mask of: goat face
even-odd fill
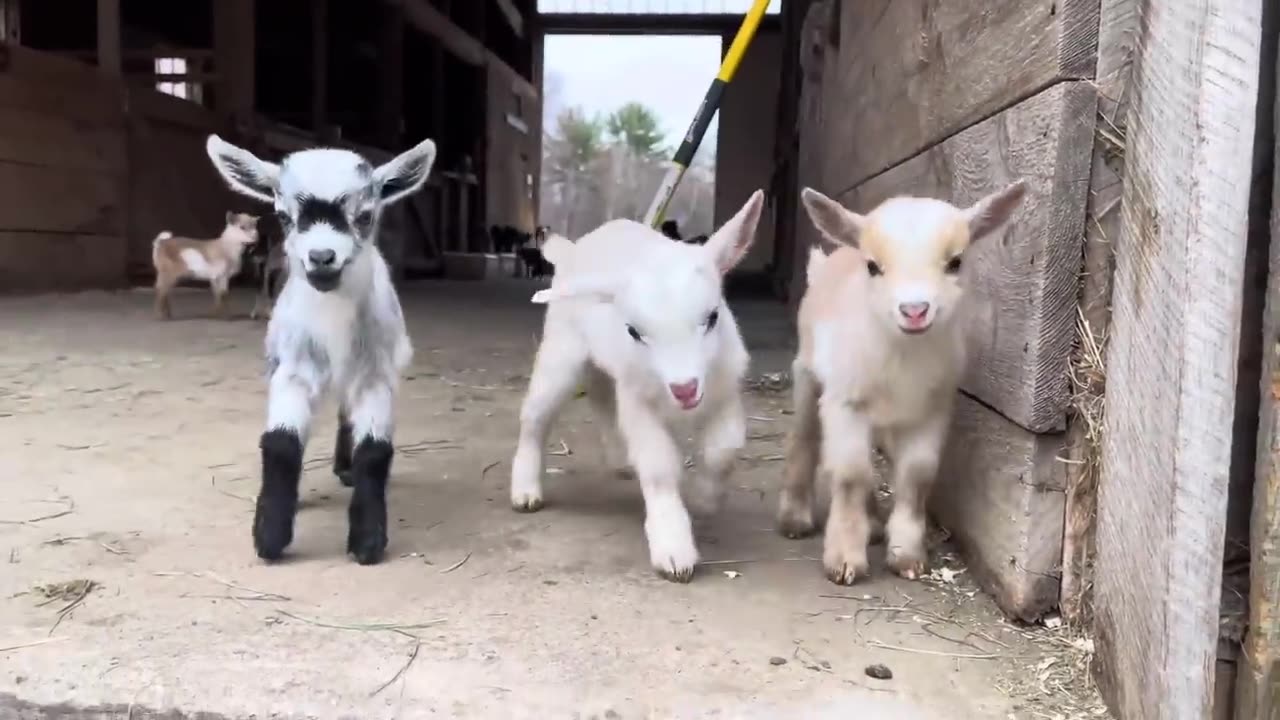
[[[266,162],[212,134],[207,143],[207,151],[217,170],[234,190],[273,205],[285,237],[285,251],[293,268],[301,269],[311,286],[322,293],[339,288],[346,271],[374,246],[382,212],[387,206],[417,191],[425,183],[435,157],[435,144],[427,139],[376,169],[355,152],[330,148],[310,149],[289,154],[280,164]]]
[[[865,257],[869,299],[876,317],[889,326],[909,335],[923,334],[937,323],[946,322],[962,304],[965,292],[964,276],[961,271],[963,255],[973,243],[998,231],[1010,218],[1025,194],[1025,185],[1020,180],[963,210],[941,200],[912,197],[891,197],[866,216],[851,212],[819,192],[806,188],[801,196],[813,222],[826,239],[858,248]]]

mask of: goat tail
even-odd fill
[[[549,234],[541,249],[544,259],[554,265],[559,265],[567,258],[569,253],[573,250],[574,243],[566,237],[556,234]]]
[[[169,231],[162,231],[154,238],[153,242],[153,246],[158,244],[173,237],[173,234]]]

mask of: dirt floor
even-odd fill
[[[519,515],[507,506],[507,478],[519,403],[538,334],[541,309],[526,302],[534,286],[515,281],[494,283],[417,282],[402,293],[417,354],[399,403],[388,560],[363,568],[344,557],[346,492],[328,470],[335,421],[329,408],[313,433],[291,561],[268,567],[254,557],[249,534],[264,402],[261,322],[211,320],[207,291],[176,292],[174,322],[152,320],[149,291],[0,299],[0,717],[415,718],[419,717],[654,718],[662,717],[1057,718],[1094,716],[1097,701],[1082,693],[1089,643],[1064,631],[1013,627],[970,582],[959,561],[941,545],[934,575],[919,583],[878,576],[851,589],[831,585],[821,575],[819,540],[787,541],[771,529],[789,399],[766,375],[786,368],[789,330],[782,306],[761,301],[736,302],[760,381],[750,393],[750,440],[723,513],[699,539],[705,561],[691,585],[667,584],[647,566],[639,486],[604,471],[584,400],[572,402],[553,431],[547,509]],[[243,317],[253,300],[243,292],[231,303]],[[892,679],[871,678],[874,663],[889,668]]]

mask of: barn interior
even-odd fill
[[[1203,66],[1159,43],[1141,44],[1146,21],[1172,38],[1182,18],[1156,0],[993,2],[774,0],[719,108],[713,214],[718,225],[762,187],[769,198],[752,253],[726,284],[754,358],[747,390],[751,442],[723,518],[706,531],[699,581],[673,590],[645,567],[639,489],[600,476],[592,427],[575,405],[552,449],[552,506],[536,516],[514,515],[505,503],[511,445],[541,317],[527,297],[542,284],[490,232],[503,225],[537,237],[547,132],[543,110],[543,42],[550,35],[705,35],[731,42],[748,1],[554,0],[0,0],[0,348],[0,452],[15,479],[0,485],[0,545],[10,554],[0,589],[13,637],[0,633],[0,717],[632,717],[667,716],[1076,717],[1253,717],[1280,700],[1276,426],[1280,356],[1275,307],[1280,204],[1271,198],[1277,151],[1273,119],[1280,12],[1257,0],[1258,16],[1233,13],[1254,43],[1239,52],[1241,138],[1248,240],[1225,232],[1215,271],[1159,274],[1148,269],[1201,263],[1167,236],[1191,202],[1156,192],[1208,171],[1190,153],[1138,151],[1193,113],[1162,108],[1161,68]],[[391,501],[399,515],[387,564],[364,574],[334,552],[346,511],[323,462],[333,418],[315,430],[298,561],[274,568],[257,564],[247,543],[263,392],[260,322],[208,318],[203,290],[178,297],[180,323],[151,318],[152,241],[161,230],[212,238],[229,210],[272,214],[226,188],[205,153],[210,132],[272,160],[317,144],[354,149],[377,163],[429,137],[439,152],[425,189],[388,211],[378,240],[401,295],[417,354],[406,384]],[[934,507],[934,572],[915,584],[880,572],[869,584],[838,589],[820,573],[821,538],[790,544],[771,530],[790,411],[786,388],[807,251],[819,240],[798,199],[808,185],[859,211],[899,193],[970,201],[1020,176],[1029,182],[1027,207],[1000,241],[977,250],[971,261],[986,314],[960,396]],[[1185,429],[1180,360],[1210,345],[1217,363],[1206,376],[1236,427],[1212,452],[1186,459],[1176,439],[1207,434]],[[1202,312],[1144,314],[1144,297],[1217,298],[1232,293],[1213,344],[1187,330]],[[234,299],[244,315],[254,290],[243,286]]]

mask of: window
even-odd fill
[[[202,86],[198,83],[181,81],[178,76],[184,76],[188,74],[188,62],[186,58],[155,58],[155,73],[158,77],[155,88],[160,92],[202,104]]]

